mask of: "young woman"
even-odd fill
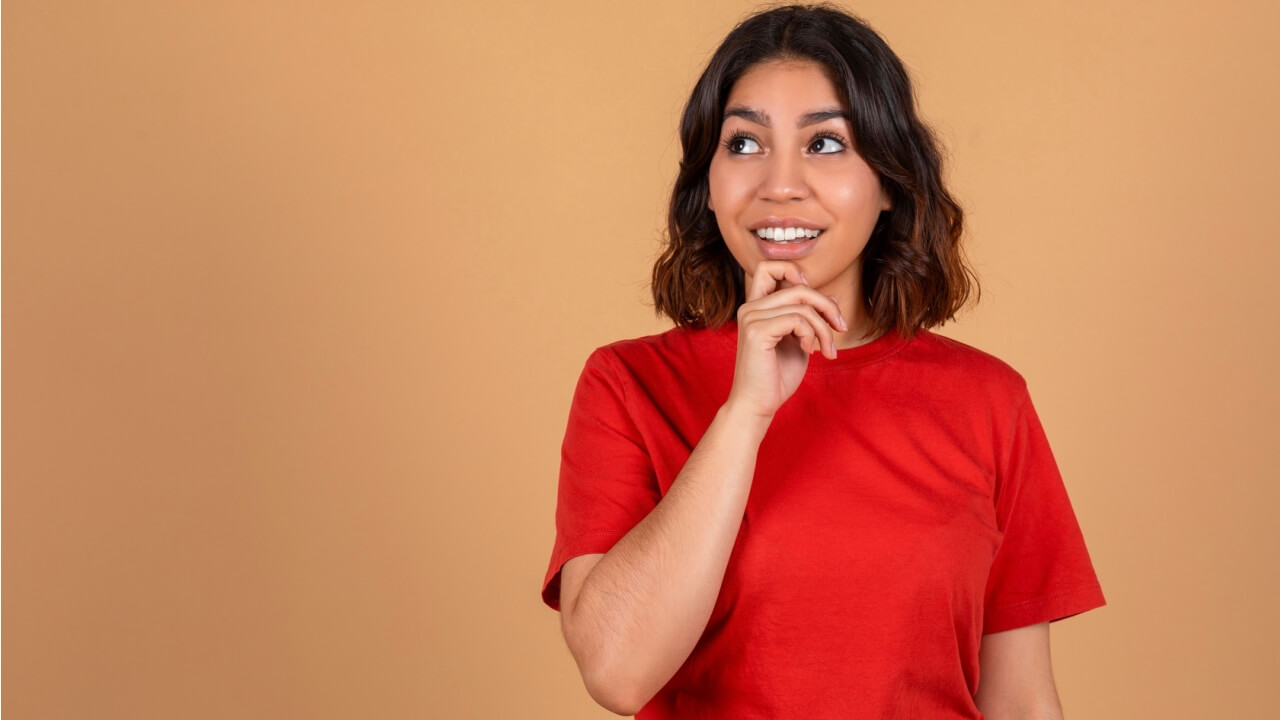
[[[646,718],[1048,718],[1061,716],[1050,663],[1049,623],[1106,604],[1081,532],[1023,377],[1003,360],[929,330],[953,318],[977,284],[961,256],[962,211],[942,184],[941,157],[933,134],[917,116],[907,71],[885,42],[863,22],[829,5],[780,7],[751,16],[729,34],[694,87],[681,122],[683,156],[670,205],[668,243],[652,274],[656,308],[677,324],[665,333],[607,344],[590,354],[576,387],[563,445],[554,545],[541,596],[560,613],[564,635],[592,697],[611,711]]]

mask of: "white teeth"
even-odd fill
[[[763,228],[756,230],[757,237],[774,242],[792,242],[801,241],[816,237],[823,231],[800,228]]]

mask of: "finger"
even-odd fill
[[[798,312],[789,312],[770,315],[753,313],[739,330],[760,347],[772,350],[787,337],[792,335],[796,336],[801,347],[808,352],[820,345],[811,321]]]
[[[774,332],[779,333],[780,339],[792,334],[801,339],[800,343],[806,354],[811,355],[815,352],[820,352],[834,360],[834,344],[831,345],[831,355],[824,349],[821,337],[815,330],[814,318],[805,316],[803,310],[798,312],[788,313],[769,318],[762,318],[759,322],[767,325]]]
[[[804,346],[805,339],[810,337],[810,343],[805,350],[811,353],[815,349],[822,351],[825,356],[835,360],[836,352],[833,330],[814,306],[802,303],[788,305],[754,308],[746,313],[740,325],[745,325],[787,316],[800,316],[806,324],[806,333],[795,333]]]
[[[833,296],[825,296],[830,300],[831,304],[829,308],[827,308],[828,316],[836,320],[833,324],[841,330],[845,331],[849,330],[847,320],[839,306],[837,298]]]
[[[831,296],[824,295],[810,287],[801,286],[781,289],[755,301],[748,307],[745,303],[739,310],[739,322],[743,322],[742,313],[757,309],[793,305],[797,303],[804,303],[815,307],[829,325],[836,330],[845,331],[848,327],[837,301]]]
[[[808,282],[801,271],[799,265],[793,261],[779,260],[763,260],[758,263],[752,277],[751,287],[747,291],[746,302],[750,302],[764,297],[776,291],[784,280],[794,286],[807,286]]]

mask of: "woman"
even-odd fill
[[[960,252],[963,213],[943,186],[937,142],[916,114],[909,78],[899,59],[873,30],[835,7],[787,6],[751,16],[729,34],[696,84],[681,121],[683,156],[670,207],[668,245],[652,273],[656,308],[677,322],[668,332],[605,345],[590,354],[576,388],[563,444],[555,542],[541,597],[561,614],[563,632],[590,694],[607,709],[644,718],[1012,718],[1061,716],[1050,664],[1048,623],[1106,604],[1086,546],[1023,376],[994,356],[929,331],[953,317],[977,285]]]

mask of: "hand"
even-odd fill
[[[833,360],[837,357],[834,336],[835,329],[846,330],[847,325],[835,300],[808,286],[795,261],[763,260],[757,266],[745,301],[738,311],[738,345],[734,379],[728,401],[757,416],[771,418],[777,410],[798,388],[813,352],[820,351]]]

